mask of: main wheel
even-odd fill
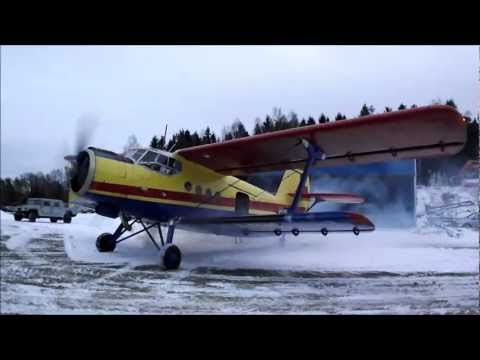
[[[295,229],[292,229],[292,233],[294,236],[298,236],[300,232],[297,228],[293,228]]]
[[[97,250],[100,252],[113,252],[116,246],[116,241],[112,234],[108,233],[103,233],[97,237],[96,244]]]
[[[34,211],[30,211],[28,215],[28,218],[30,222],[35,222],[37,217],[36,213]]]
[[[322,235],[327,236],[328,234],[328,230],[326,228],[322,228],[321,231]]]
[[[52,223],[56,223],[57,222],[57,218],[50,218],[50,220]]]
[[[15,213],[14,216],[15,221],[21,221],[23,217],[24,216],[20,213]]]
[[[66,223],[71,223],[71,215],[68,213],[66,213],[63,218],[63,222]]]
[[[182,258],[180,249],[175,245],[171,244],[165,247],[162,251],[161,257],[162,261],[162,264],[166,270],[173,270],[178,269],[181,262],[181,258]]]
[[[356,227],[353,228],[353,232],[357,237],[360,233],[360,230]]]

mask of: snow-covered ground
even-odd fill
[[[159,313],[179,312],[196,313],[228,312],[305,313],[437,313],[475,311],[478,305],[479,240],[477,231],[467,229],[455,230],[454,236],[443,229],[426,226],[424,212],[425,204],[436,205],[447,190],[463,200],[468,199],[478,202],[478,195],[470,189],[419,188],[417,193],[418,227],[413,229],[380,229],[357,237],[349,234],[287,236],[286,246],[280,248],[278,238],[245,239],[236,245],[232,238],[203,235],[178,230],[174,240],[184,253],[181,271],[164,273],[158,266],[159,258],[155,248],[146,236],[125,241],[112,253],[97,253],[95,240],[99,233],[113,231],[119,221],[90,214],[79,214],[71,224],[51,223],[43,219],[35,223],[13,221],[12,214],[1,212],[2,290],[1,311],[28,313],[103,313],[140,311]]]

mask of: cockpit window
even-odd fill
[[[157,153],[150,151],[149,151],[141,158],[141,162],[144,163],[151,163],[155,162],[156,159],[158,155]]]
[[[136,150],[136,151],[132,156],[132,158],[136,161],[138,161],[143,154],[144,154],[145,150],[141,149],[140,150]]]

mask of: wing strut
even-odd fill
[[[288,214],[293,214],[298,206],[300,200],[302,195],[306,180],[309,174],[311,168],[314,164],[316,160],[325,160],[326,156],[325,152],[316,145],[306,139],[302,139],[302,143],[306,150],[308,156],[305,162],[305,164],[298,187],[295,193],[293,201],[290,207],[287,211]]]

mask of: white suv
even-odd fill
[[[57,222],[57,220],[63,220],[64,223],[70,223],[72,218],[76,215],[72,208],[66,207],[63,201],[55,199],[37,198],[29,198],[26,203],[26,204],[18,206],[14,209],[14,217],[16,221],[20,221],[24,218],[28,218],[30,222],[35,222],[37,218],[50,218],[50,222]]]

